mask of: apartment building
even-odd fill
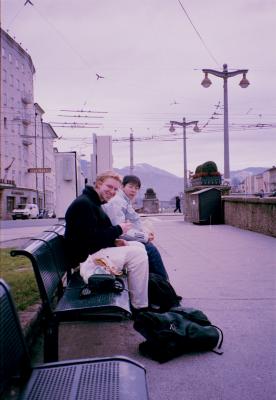
[[[50,124],[43,122],[44,111],[34,100],[33,80],[35,69],[31,57],[14,39],[1,29],[1,120],[0,143],[0,219],[9,219],[13,208],[20,203],[37,203],[40,208],[55,208],[55,167],[53,149],[53,142],[57,136]]]
[[[265,193],[269,194],[276,191],[276,167],[274,166],[261,173],[261,174],[254,175],[250,175],[245,178],[243,182],[240,186],[241,187],[241,191],[250,194],[254,194],[258,193],[262,190]]]
[[[276,166],[272,166],[271,168],[267,170],[263,173],[264,179],[264,191],[267,192],[275,192],[276,190]]]
[[[93,185],[96,179],[96,176],[102,172],[113,169],[112,141],[112,136],[108,135],[104,136],[99,136],[94,133],[92,137],[93,139],[93,153],[91,156],[91,176],[88,177],[88,182]]]

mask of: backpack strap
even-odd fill
[[[216,354],[221,355],[224,353],[220,349],[223,343],[224,336],[223,335],[223,331],[218,326],[211,324],[210,326],[214,327],[215,328],[219,331],[220,335],[220,339],[215,349],[211,350]]]

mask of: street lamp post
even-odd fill
[[[38,115],[36,111],[35,112],[35,122],[34,131],[35,149],[35,168],[37,168],[37,115]],[[36,171],[35,175],[36,189],[36,203],[39,208],[39,201],[38,184],[38,175]]]
[[[43,181],[43,208],[46,209],[46,196],[45,179],[45,171],[44,173],[45,165],[45,156],[44,139],[44,129],[43,120],[41,117],[41,121],[42,139],[42,159],[43,177],[42,175]]]
[[[182,126],[183,128],[183,153],[184,173],[184,177],[183,198],[183,212],[184,219],[185,221],[186,201],[185,189],[186,190],[188,186],[187,171],[188,173],[187,166],[187,161],[186,136],[186,127],[190,125],[195,125],[194,130],[195,132],[199,132],[198,123],[198,121],[194,121],[186,122],[186,118],[183,118],[183,122],[174,121],[170,121],[171,126],[170,126],[169,130],[170,132],[174,132],[175,130],[174,125]]]
[[[243,88],[248,88],[249,82],[246,77],[248,70],[244,69],[232,71],[228,71],[227,64],[223,64],[223,71],[218,71],[210,69],[202,69],[202,71],[205,75],[205,77],[201,83],[203,87],[208,88],[212,83],[210,79],[208,78],[208,74],[214,75],[223,79],[224,99],[224,180],[230,182],[230,175],[229,154],[229,134],[228,111],[228,87],[227,82],[228,78],[241,74],[243,75],[243,77],[239,84]]]
[[[130,140],[129,138],[130,142],[130,174],[132,175],[134,173],[134,169],[133,154],[133,146],[134,138],[132,128],[130,134]]]

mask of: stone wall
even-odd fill
[[[276,197],[266,198],[245,197],[227,196],[222,196],[224,211],[224,223],[226,224],[253,231],[276,237]]]

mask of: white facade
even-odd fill
[[[95,181],[97,175],[102,172],[109,170],[112,170],[113,166],[112,145],[112,136],[98,136],[95,134],[93,134],[93,153],[91,157],[91,177],[92,181],[88,183],[93,185]]]
[[[255,175],[250,175],[246,177],[244,181],[241,185],[242,191],[248,194],[254,194],[259,193],[262,189],[265,193],[269,194],[275,191],[276,189],[276,168],[274,165],[273,167],[265,171],[261,174]]]
[[[1,28],[1,123],[0,146],[0,219],[10,218],[12,209],[19,203],[37,203],[40,208],[54,208],[54,182],[53,141],[57,136],[49,124],[43,123],[42,116],[44,112],[38,104],[34,104],[33,87],[33,77],[35,70],[31,58],[21,46],[5,32]],[[51,169],[51,173],[33,172],[33,168],[42,168],[43,166]]]
[[[84,177],[81,173],[80,166],[77,157],[76,152],[55,152],[56,187],[56,205],[55,210],[57,218],[64,218],[67,208],[76,197],[81,194],[83,189],[85,185],[85,181]]]

